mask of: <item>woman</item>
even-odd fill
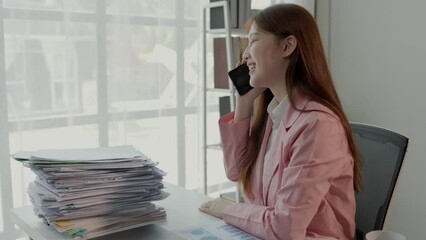
[[[221,218],[226,222],[263,239],[303,239],[310,238],[353,239],[355,234],[355,204],[354,193],[360,189],[360,166],[359,159],[348,121],[344,113],[330,75],[317,26],[314,19],[304,8],[290,4],[280,4],[266,8],[254,16],[248,36],[249,44],[243,57],[242,64],[247,64],[250,70],[250,84],[255,88],[242,96],[236,95],[236,111],[222,117],[219,122],[226,174],[229,179],[241,183],[244,191],[245,202],[235,204],[218,199],[203,204],[199,210]]]

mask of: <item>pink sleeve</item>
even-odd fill
[[[306,230],[319,210],[321,201],[328,192],[332,181],[342,176],[342,168],[351,167],[350,156],[348,152],[346,137],[339,122],[334,119],[317,119],[300,126],[289,141],[290,146],[288,154],[283,153],[280,165],[285,165],[286,157],[289,157],[289,164],[279,173],[281,177],[281,184],[276,193],[276,202],[274,206],[263,206],[244,203],[236,204],[224,214],[224,221],[263,239],[304,239],[306,235]],[[343,193],[351,189],[342,189]]]
[[[250,118],[245,119],[241,121],[235,122],[233,121],[234,117],[234,111],[223,116],[219,120],[219,126],[221,141],[222,148],[224,157],[224,165],[226,174],[229,180],[233,181],[237,181],[239,177],[238,169],[241,162],[243,158],[243,152],[245,148],[249,133],[250,122]]]

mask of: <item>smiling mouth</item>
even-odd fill
[[[251,64],[249,65],[248,66],[248,67],[250,71],[255,69],[256,65],[255,64]]]

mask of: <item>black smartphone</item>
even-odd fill
[[[236,89],[239,94],[239,95],[243,95],[250,91],[253,87],[249,84],[250,77],[249,73],[249,69],[247,65],[243,64],[230,71],[229,72],[228,74]]]

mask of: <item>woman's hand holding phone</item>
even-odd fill
[[[228,73],[229,76],[239,95],[243,95],[250,91],[253,87],[250,84],[250,80],[249,69],[247,65],[245,64],[241,64],[235,68]]]
[[[266,88],[253,88],[249,83],[250,79],[248,67],[246,64],[246,60],[240,63],[237,63],[237,68],[229,72],[229,75],[235,86],[238,92],[236,95],[236,106],[234,118],[234,121],[242,120],[250,117],[253,107],[253,103],[257,96],[259,96],[262,92],[266,90]],[[240,79],[236,79],[237,73],[242,74]],[[232,79],[231,75],[234,77],[235,81]],[[244,80],[246,82],[240,82]],[[232,71],[235,72],[231,74]],[[240,88],[241,92],[238,90]],[[237,82],[237,84],[234,83]]]

